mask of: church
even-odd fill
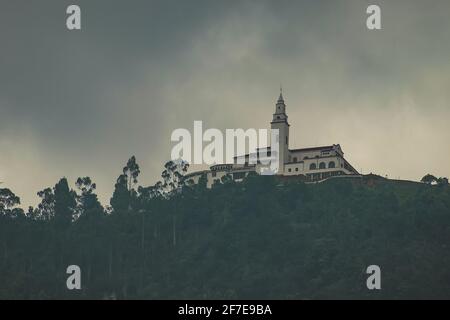
[[[289,126],[288,117],[286,111],[286,105],[281,91],[275,106],[275,110],[271,123],[271,130],[277,129],[279,141],[278,170],[276,174],[280,176],[296,176],[307,183],[315,182],[319,182],[327,179],[345,175],[360,176],[357,171],[344,157],[344,152],[339,144],[334,144],[323,146],[294,149],[289,149]],[[245,177],[251,173],[256,173],[261,174],[263,166],[261,163],[262,158],[261,153],[270,158],[272,152],[271,147],[257,148],[257,155],[251,154],[240,155],[234,157],[234,163],[230,164],[220,164],[212,165],[208,170],[198,171],[185,175],[185,179],[189,182],[194,184],[198,183],[201,176],[206,176],[208,189],[215,183],[220,183],[223,177],[227,176],[237,182],[242,181]],[[250,159],[254,156],[258,159],[254,165]]]

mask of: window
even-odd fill
[[[310,170],[316,170],[316,168],[317,168],[315,163],[311,163],[309,167]]]
[[[296,166],[295,171],[298,171],[298,167],[297,168]]]
[[[325,169],[326,168],[326,164],[323,162],[322,161],[319,165],[319,169]]]
[[[212,173],[212,177],[216,177],[217,173],[215,171],[213,172]]]
[[[290,169],[289,167],[288,172],[291,172],[291,168]]]
[[[335,162],[334,161],[330,161],[328,165],[328,168],[335,168]]]
[[[293,162],[297,162],[297,157],[294,157],[293,160]]]

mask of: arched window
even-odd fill
[[[315,163],[311,163],[309,167],[310,170],[316,170],[317,168]]]
[[[325,169],[326,168],[326,164],[323,162],[322,161],[319,165],[319,169]]]
[[[330,161],[328,165],[328,168],[335,168],[335,162],[334,161]]]

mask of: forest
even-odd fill
[[[0,189],[0,299],[432,299],[450,299],[450,189],[447,183],[396,181],[370,175],[355,179],[341,178],[314,184],[306,184],[299,179],[282,179],[278,177],[252,175],[239,184],[228,178],[208,189],[204,178],[196,185],[186,184],[182,177],[188,167],[186,163],[168,162],[162,174],[162,180],[151,187],[139,186],[140,167],[132,156],[117,179],[115,189],[108,206],[102,206],[97,197],[95,183],[88,177],[80,177],[71,187],[64,177],[52,187],[37,192],[41,200],[35,208],[21,209],[19,197],[7,188]],[[81,290],[68,290],[66,286],[66,267],[77,264],[81,270]],[[381,270],[381,290],[368,290],[366,268],[370,265],[379,265]]]

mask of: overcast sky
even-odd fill
[[[290,148],[296,148],[339,143],[352,165],[364,173],[373,172],[395,178],[418,180],[426,173],[450,177],[450,1],[379,1],[205,1],[190,0],[166,1],[36,1],[0,0],[0,182],[20,196],[24,207],[38,203],[37,191],[54,184],[65,175],[73,187],[78,176],[89,176],[98,184],[98,193],[103,203],[108,204],[116,179],[128,158],[135,154],[141,167],[140,185],[151,185],[157,181],[171,150],[170,133],[177,128],[193,128],[193,120],[202,120],[206,128],[268,128],[281,82],[291,129]],[[80,5],[82,12],[82,31],[66,30],[66,7],[72,3]],[[366,9],[369,4],[381,5],[382,30],[372,31],[366,29]]]

